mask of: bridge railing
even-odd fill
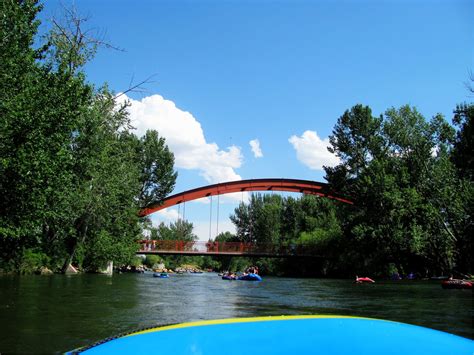
[[[148,253],[166,253],[207,254],[214,255],[218,254],[229,255],[280,255],[284,256],[291,255],[303,255],[314,254],[315,250],[312,246],[296,245],[283,246],[274,244],[259,244],[240,242],[220,242],[190,241],[166,240],[141,240],[139,252]]]

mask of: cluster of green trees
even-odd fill
[[[145,224],[146,228],[149,232],[149,238],[153,240],[178,240],[188,242],[196,241],[198,238],[193,232],[194,227],[192,223],[186,220],[180,219],[179,218],[176,222],[172,222],[168,225],[162,222],[156,227],[153,226],[149,220]]]
[[[141,238],[142,226],[137,214],[140,208],[162,199],[173,190],[176,178],[173,155],[157,132],[149,130],[143,138],[134,136],[125,105],[119,105],[107,87],[96,88],[88,82],[82,68],[93,56],[100,42],[89,37],[89,33],[82,31],[82,21],[71,12],[64,26],[56,24],[39,46],[37,13],[42,9],[34,0],[7,0],[0,3],[0,132],[0,269],[30,272],[43,265],[59,271],[72,262],[86,269],[95,270],[110,260],[120,264],[131,261],[138,247],[137,240]]]
[[[473,119],[473,105],[463,105],[456,108],[454,123],[459,127],[458,133],[440,114],[427,121],[415,108],[407,106],[387,110],[383,116],[374,117],[369,108],[358,105],[339,118],[330,140],[332,149],[341,159],[341,163],[334,168],[326,168],[328,182],[341,192],[354,197],[358,208],[344,219],[344,230],[356,251],[364,258],[354,255],[352,262],[378,268],[388,261],[395,263],[402,270],[428,271],[434,273],[445,273],[456,269],[471,273],[473,197],[472,173],[466,171],[472,168],[472,157],[469,168],[459,164],[460,155],[472,156],[472,137],[468,131]]]
[[[351,206],[311,196],[304,196],[300,199],[284,198],[278,195],[253,195],[248,204],[240,204],[231,218],[237,229],[237,235],[226,237],[230,240],[287,245],[312,245],[319,255],[328,256],[325,262],[303,261],[265,260],[262,268],[281,272],[326,273],[346,275],[355,271],[386,275],[396,271],[402,273],[417,272],[424,276],[454,272],[471,273],[474,195],[473,174],[473,141],[472,128],[474,113],[474,105],[462,104],[455,109],[453,122],[458,131],[439,114],[427,121],[415,108],[407,106],[387,110],[383,116],[375,117],[368,106],[356,105],[339,118],[331,136],[329,150],[340,158],[340,164],[334,167],[325,167],[326,178],[335,190],[353,200],[355,204]]]

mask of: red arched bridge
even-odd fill
[[[263,191],[279,191],[294,192],[325,197],[349,204],[353,204],[353,202],[341,196],[330,188],[329,184],[306,180],[270,178],[268,179],[257,179],[234,181],[206,186],[182,192],[168,197],[158,204],[148,206],[140,211],[139,215],[143,217],[163,209],[189,201],[212,196],[240,192]],[[211,242],[164,240],[142,240],[140,250],[136,253],[143,254],[182,255],[214,255],[276,257],[307,256],[317,257],[317,253],[312,246],[296,245],[284,246],[269,244],[256,244],[240,242]]]
[[[258,179],[242,180],[216,184],[202,187],[179,193],[168,197],[158,204],[148,206],[140,211],[139,215],[143,217],[163,209],[189,201],[216,195],[221,195],[230,193],[256,191],[279,191],[294,192],[320,196],[340,201],[349,204],[353,204],[353,202],[341,196],[337,193],[332,191],[329,184],[307,180],[269,178],[265,179]]]

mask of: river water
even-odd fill
[[[372,284],[355,284],[350,280],[320,279],[305,279],[265,277],[263,282],[224,281],[214,273],[202,274],[171,275],[169,279],[152,278],[152,274],[126,274],[110,276],[97,275],[0,277],[0,353],[45,353],[61,352],[79,347],[113,335],[156,325],[211,319],[276,315],[330,314],[363,316],[404,322],[446,331],[473,339],[473,315],[472,292],[468,290],[443,290],[439,282],[423,281],[383,281]]]

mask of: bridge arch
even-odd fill
[[[349,204],[353,204],[353,202],[339,195],[335,192],[331,190],[329,184],[307,180],[275,178],[268,178],[264,179],[254,179],[234,181],[210,185],[186,191],[172,195],[163,200],[162,204],[151,205],[141,210],[138,214],[143,217],[163,209],[185,202],[211,196],[238,192],[259,191],[278,191],[295,192],[320,196],[340,201]]]

